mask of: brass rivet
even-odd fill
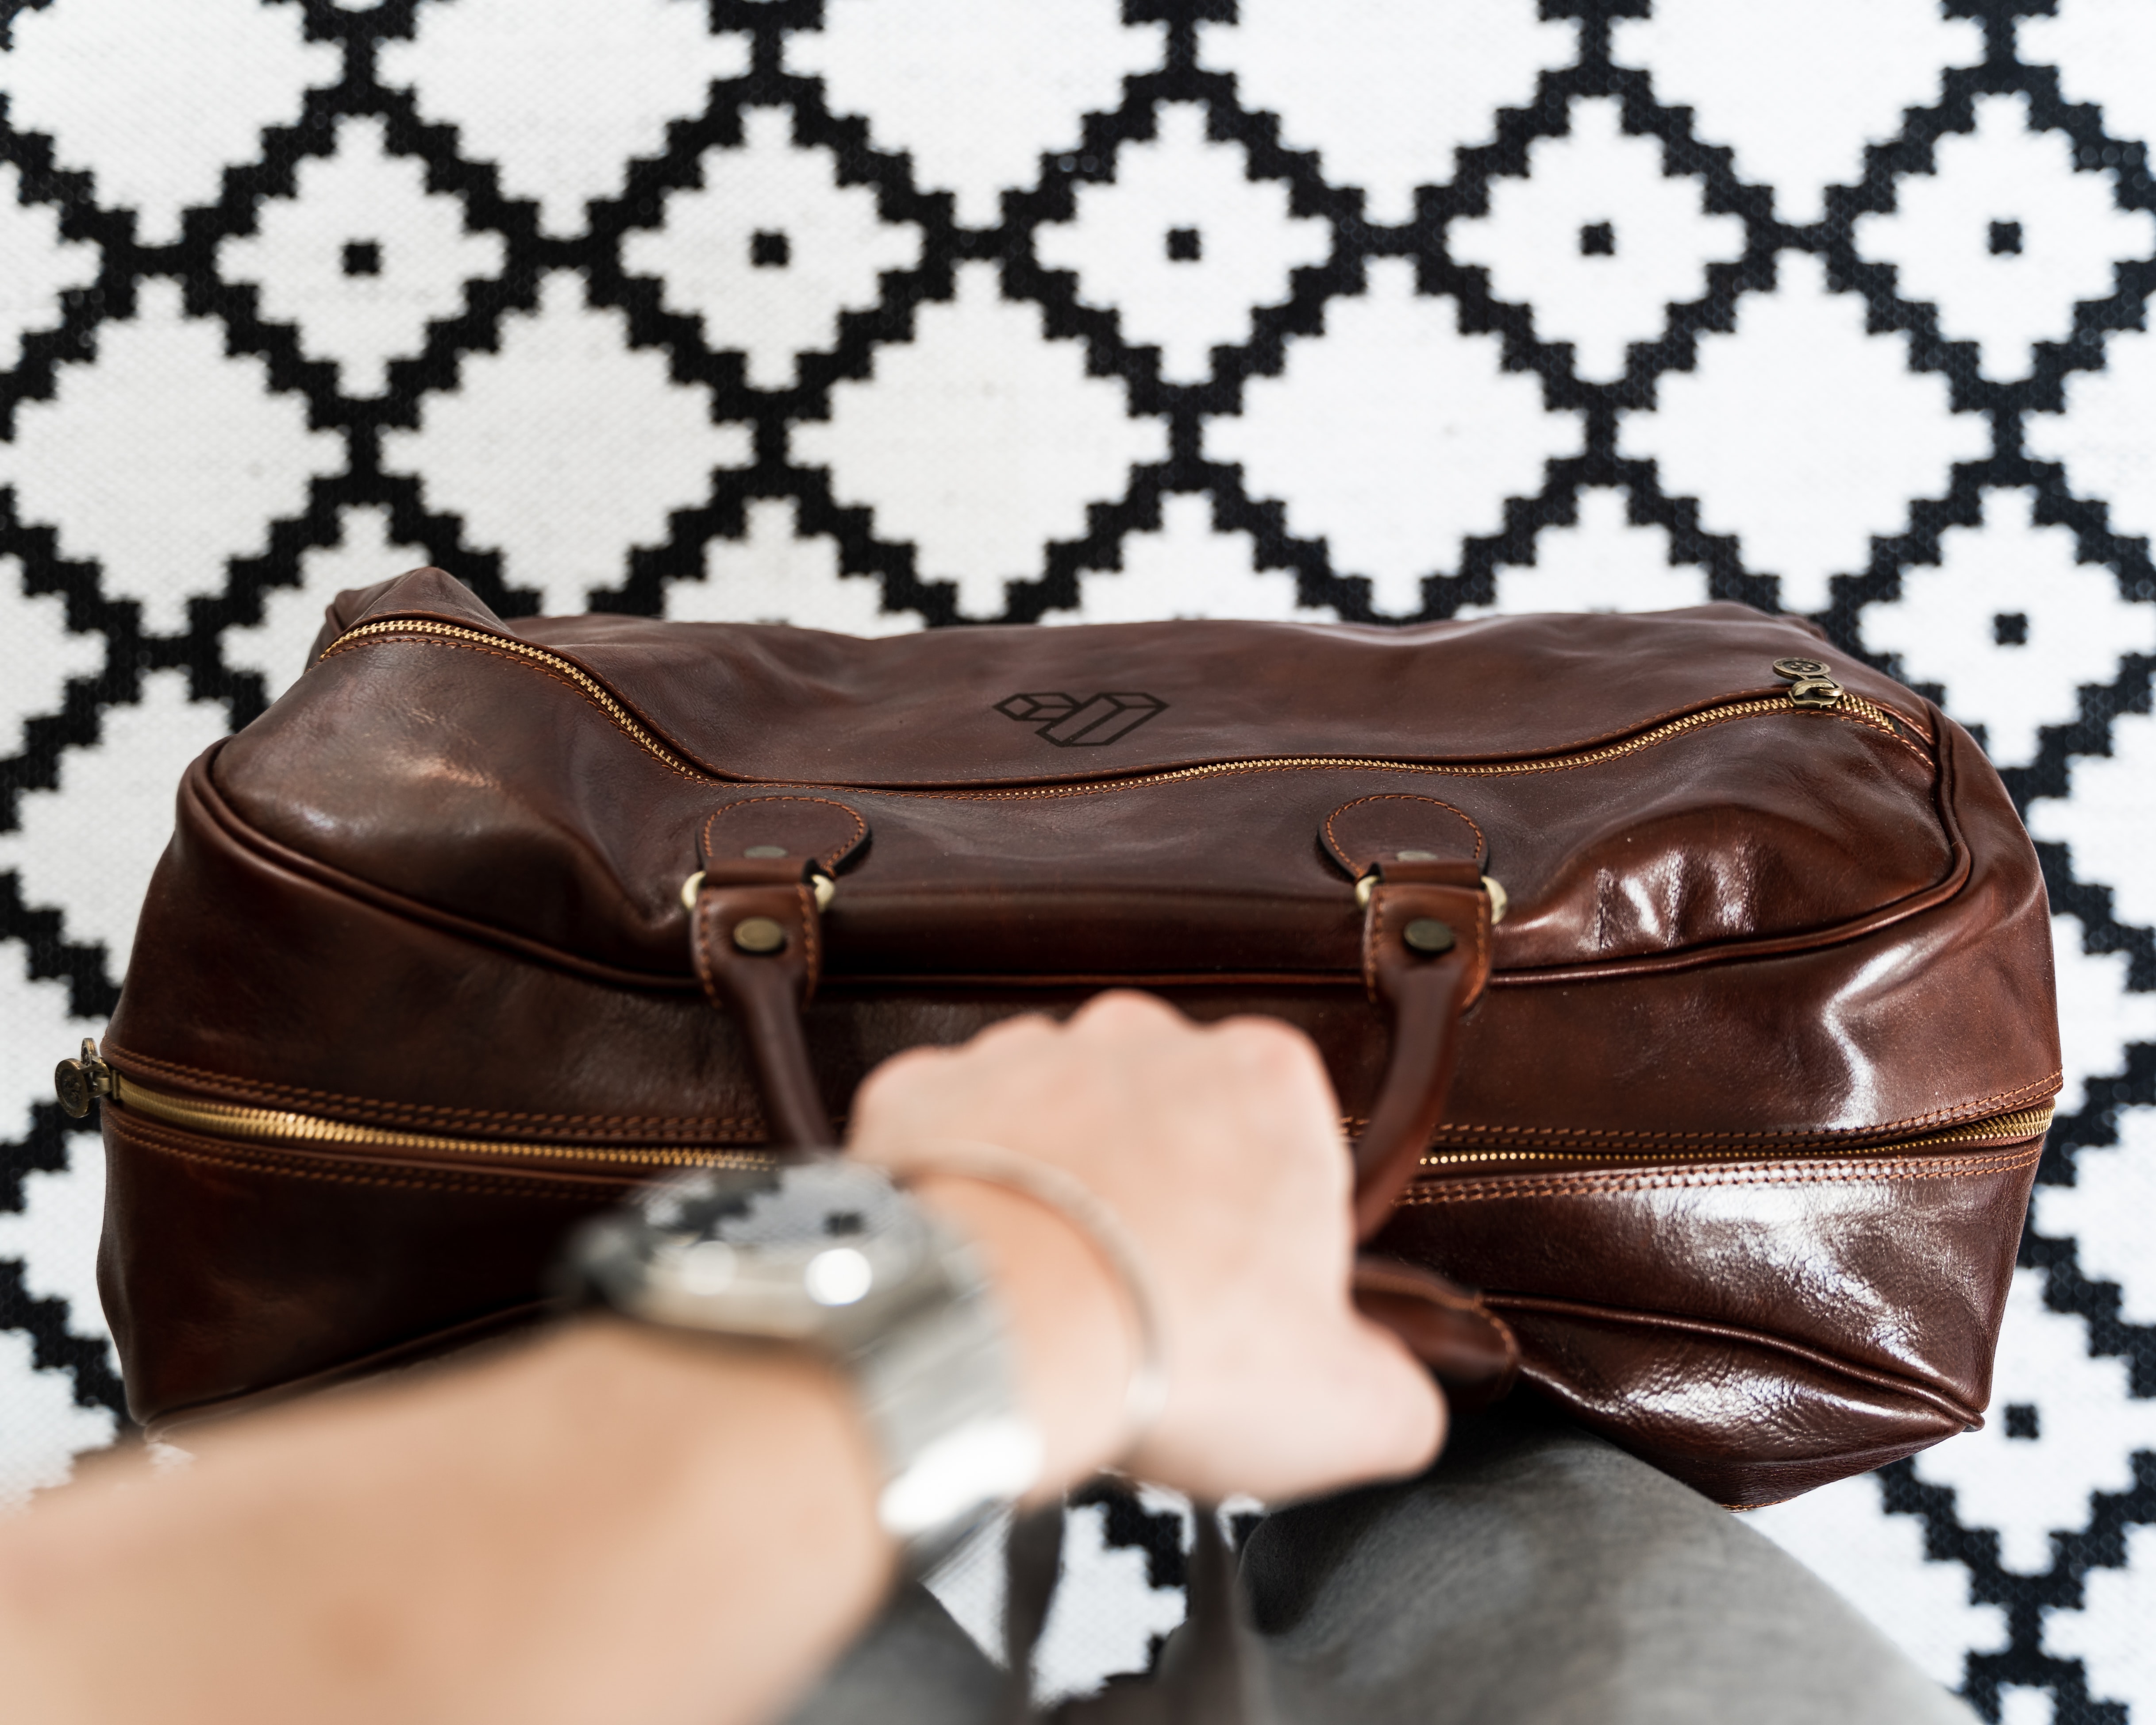
[[[1415,952],[1433,955],[1450,950],[1455,943],[1454,932],[1447,923],[1435,918],[1417,918],[1409,922],[1403,932],[1404,943]]]
[[[1776,660],[1773,665],[1774,670],[1781,676],[1796,680],[1804,680],[1829,675],[1828,667],[1822,662],[1813,659],[1792,657]]]
[[[55,1072],[55,1087],[58,1099],[64,1113],[70,1118],[81,1119],[88,1114],[92,1096],[87,1076],[78,1061],[69,1060],[60,1062]]]
[[[1403,849],[1395,853],[1399,860],[1412,862],[1428,862],[1440,860],[1439,854],[1430,850],[1417,849]]]
[[[743,919],[732,928],[731,938],[737,950],[752,954],[767,954],[780,951],[786,943],[786,932],[778,922],[769,917],[752,916]]]
[[[742,853],[745,858],[762,860],[783,858],[788,854],[783,846],[767,845],[759,845],[748,847]]]
[[[1491,922],[1494,926],[1503,922],[1509,908],[1509,896],[1506,890],[1496,878],[1486,875],[1481,877],[1481,882],[1491,902]]]

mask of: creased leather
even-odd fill
[[[1373,1252],[1455,1283],[1517,1343],[1518,1383],[1727,1502],[1763,1502],[1921,1448],[1981,1413],[2041,1123],[1956,1145],[1919,1141],[2043,1104],[2061,1082],[2047,903],[2032,845],[1982,750],[1932,706],[1799,623],[1723,603],[1659,614],[1488,619],[1395,629],[1206,622],[847,638],[809,630],[603,616],[504,621],[448,574],[423,570],[336,599],[314,666],[263,716],[188,769],[105,1045],[130,1081],[195,1097],[421,1136],[395,1150],[275,1134],[249,1144],[104,1108],[110,1179],[99,1280],[136,1416],[160,1422],[404,1356],[531,1307],[561,1232],[640,1178],[685,1162],[819,1140],[880,1060],[1119,985],[1151,988],[1202,1022],[1265,1012],[1310,1034],[1375,1172],[1362,1212]],[[1106,742],[1059,747],[1029,691],[1076,701],[1142,691]],[[1434,1284],[1364,1292],[1428,1345],[1462,1308]],[[1771,662],[1823,656],[1859,706],[1794,709]],[[751,913],[783,924],[783,953],[742,955],[728,931]],[[1419,914],[1474,936],[1426,958],[1398,938]],[[1508,889],[1507,920],[1480,927],[1476,866]],[[802,874],[812,865],[839,879],[820,915]]]

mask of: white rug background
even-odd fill
[[[457,571],[506,612],[603,608],[882,631],[956,623],[1229,615],[1378,619],[1735,598],[1807,613],[1978,727],[2041,841],[2053,896],[2070,1081],[2026,1240],[1987,1430],[1757,1517],[1993,1719],[2156,1722],[2156,567],[2154,6],[2147,0],[0,0],[0,1499],[19,1502],[116,1435],[118,1398],[93,1281],[100,1153],[49,1101],[50,1065],[109,1013],[181,767],[295,676],[326,597],[424,560]],[[1091,1508],[1050,1650],[1063,1686],[1137,1663],[1180,1609],[1171,1508]]]

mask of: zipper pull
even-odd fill
[[[1774,660],[1772,667],[1775,674],[1792,682],[1789,696],[1794,705],[1804,707],[1831,707],[1843,697],[1843,690],[1824,662],[1807,658],[1785,658]]]
[[[84,1038],[80,1057],[61,1060],[55,1068],[54,1084],[59,1103],[69,1118],[80,1119],[87,1115],[93,1100],[110,1097],[115,1094],[116,1074],[110,1065],[101,1057],[95,1039]]]

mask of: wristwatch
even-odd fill
[[[835,1363],[850,1379],[886,1471],[877,1514],[916,1570],[927,1568],[990,1514],[1015,1501],[1040,1477],[1041,1438],[1019,1404],[1012,1343],[978,1254],[958,1232],[931,1215],[879,1169],[824,1154],[752,1170],[702,1169],[659,1181],[573,1235],[566,1259],[575,1289],[631,1318],[685,1332],[806,1347]]]

